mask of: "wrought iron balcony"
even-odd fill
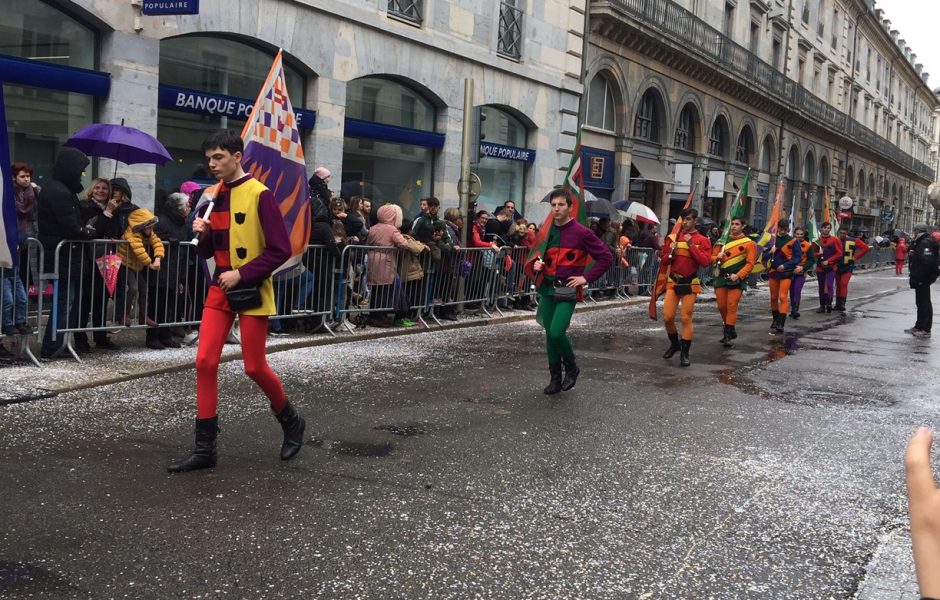
[[[612,12],[621,23],[635,22],[640,30],[652,30],[652,34],[673,44],[692,59],[709,66],[726,77],[730,76],[744,87],[759,89],[762,97],[813,123],[822,125],[834,132],[889,158],[901,166],[932,180],[933,170],[845,114],[786,76],[770,64],[671,0],[593,0],[591,4],[592,14]]]
[[[388,15],[419,25],[423,22],[423,0],[388,0]]]
[[[505,2],[501,2],[500,6],[499,19],[498,45],[497,50],[499,55],[516,60],[521,58],[522,29],[523,25],[523,11]]]

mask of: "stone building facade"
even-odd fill
[[[641,201],[653,207],[663,220],[676,214],[694,182],[701,182],[699,207],[705,215],[720,222],[747,170],[751,169],[749,219],[758,226],[765,223],[778,181],[784,182],[784,212],[803,224],[811,202],[818,213],[826,186],[834,203],[842,199],[843,220],[858,230],[876,233],[894,226],[905,229],[927,217],[926,189],[936,179],[929,154],[937,100],[915,55],[870,0],[592,0],[589,11],[589,47],[585,57],[585,145],[602,157],[592,182],[598,194]]]
[[[219,127],[240,128],[278,48],[283,49],[292,104],[300,110],[308,169],[323,165],[333,171],[332,187],[346,186],[399,203],[409,212],[421,196],[436,195],[447,205],[456,205],[460,159],[464,79],[475,80],[473,106],[484,108],[486,145],[476,169],[482,180],[481,198],[488,207],[509,199],[538,208],[538,200],[560,181],[576,135],[581,83],[586,0],[247,0],[201,3],[198,14],[170,16],[143,15],[144,5],[177,5],[186,3],[115,0],[11,0],[2,31],[7,55],[0,55],[13,157],[35,163],[40,174],[69,134],[90,122],[125,122],[160,138],[174,156],[174,163],[158,168],[148,165],[121,166],[118,171],[133,183],[135,201],[145,205],[191,176],[203,134]],[[102,159],[94,172],[110,175],[112,164]]]

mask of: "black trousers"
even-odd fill
[[[918,330],[929,332],[931,331],[933,313],[930,292],[930,285],[926,285],[922,284],[915,288],[915,298],[917,310],[917,320],[915,326]]]

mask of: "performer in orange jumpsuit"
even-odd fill
[[[714,281],[717,304],[724,325],[721,343],[727,347],[734,347],[732,342],[737,336],[735,329],[738,305],[742,295],[746,288],[746,280],[756,264],[758,256],[756,243],[743,233],[744,223],[742,218],[736,217],[731,220],[729,240],[723,244],[716,244],[713,253],[713,261],[717,269],[717,274]]]
[[[665,293],[663,314],[665,326],[671,345],[664,354],[664,359],[670,359],[678,350],[680,353],[680,366],[690,366],[689,354],[693,332],[693,310],[697,295],[701,290],[701,281],[697,274],[699,267],[707,267],[711,262],[711,242],[694,228],[699,214],[696,209],[688,208],[681,212],[682,225],[676,241],[669,236],[663,246],[662,266],[671,269]],[[681,342],[676,324],[676,318],[680,302],[682,327]]]
[[[768,268],[771,306],[773,321],[770,330],[770,335],[778,335],[783,333],[789,307],[789,294],[794,270],[800,263],[802,259],[802,245],[788,234],[789,220],[781,219],[778,223],[777,235],[773,252],[766,251],[764,259],[769,262]]]

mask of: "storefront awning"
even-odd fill
[[[12,84],[17,84],[102,97],[108,96],[110,91],[110,73],[101,72],[38,61],[29,60],[0,54],[0,82]]]
[[[674,183],[674,178],[666,170],[663,164],[659,161],[649,159],[640,157],[632,157],[632,167],[639,173],[639,177],[635,177],[632,179],[643,179],[643,180],[670,184]]]

